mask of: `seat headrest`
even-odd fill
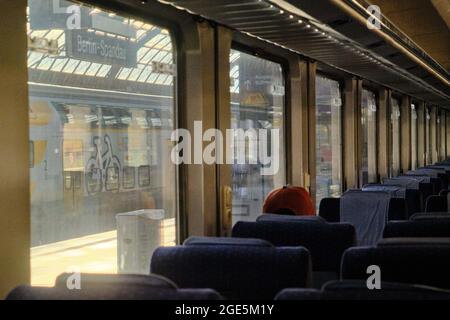
[[[322,288],[323,291],[332,291],[355,290],[369,290],[367,287],[367,281],[355,280],[334,280],[324,284]],[[415,291],[428,291],[443,292],[450,293],[450,290],[447,290],[429,286],[423,285],[419,285],[403,283],[389,282],[382,282],[381,286],[382,290],[395,291],[401,292],[414,290]]]
[[[437,178],[438,176],[438,170],[433,169],[429,168],[421,168],[411,171],[407,171],[407,175],[423,175],[428,176],[433,178]]]
[[[420,246],[439,245],[450,246],[450,238],[424,238],[426,237],[418,238],[410,238],[404,237],[406,238],[389,238],[383,239],[378,242],[377,247],[381,247],[404,246]]]
[[[280,221],[297,222],[295,221],[302,222],[322,222],[326,223],[326,222],[322,217],[318,216],[294,216],[290,215],[268,214],[263,214],[259,216],[258,216],[256,220],[257,222],[262,221]]]
[[[430,300],[443,300],[448,301],[450,298],[450,290],[446,290],[430,286],[390,282],[381,282],[381,290],[372,290],[368,289],[366,280],[343,280],[328,282],[323,286],[321,291],[308,289],[284,289],[277,295],[276,300],[348,300],[352,301],[357,300],[384,300],[388,301],[397,300],[401,300],[408,301],[413,300],[417,301]]]
[[[389,215],[389,208],[392,200],[398,200],[396,199],[392,199],[389,193],[380,191],[367,192],[363,191],[352,190],[344,193],[341,198],[340,207],[340,221],[352,224],[355,228],[358,245],[372,245],[382,238],[383,230],[388,219]]]
[[[82,290],[72,290],[62,287],[41,287],[22,285],[15,288],[7,295],[6,300],[222,300],[223,298],[219,293],[211,289],[190,289],[160,288],[150,287],[145,285],[128,287],[128,286],[117,284],[116,285],[103,287],[92,287],[87,289],[82,287]]]
[[[231,299],[272,299],[281,289],[289,287],[304,287],[310,285],[311,265],[309,251],[302,247],[277,247],[238,245],[180,245],[171,247],[160,247],[155,250],[151,259],[151,272],[162,275],[171,279],[181,288],[211,288],[217,291],[225,297]]]
[[[183,245],[188,246],[241,246],[264,247],[274,247],[270,242],[260,239],[250,238],[244,238],[222,237],[199,237],[193,236],[188,238],[184,241]]]
[[[393,185],[373,184],[368,184],[363,186],[362,191],[369,192],[381,191],[382,192],[387,192],[394,198],[405,198],[406,194],[406,187],[398,185]]]
[[[149,274],[151,275],[123,274],[98,274],[80,273],[81,288],[86,288],[121,285],[128,286],[148,286],[146,287],[173,289],[178,287],[170,280],[159,275]],[[62,273],[55,279],[55,287],[61,287],[66,288],[68,279],[74,274],[70,273]]]
[[[277,247],[296,247],[301,246],[307,248],[311,255],[313,263],[313,267],[315,271],[326,271],[339,272],[342,253],[348,248],[356,245],[356,239],[355,230],[353,226],[349,224],[339,223],[326,223],[306,221],[268,221],[248,222],[240,221],[233,226],[232,233],[232,237],[247,238],[254,238],[263,239],[268,241]]]
[[[412,173],[414,174],[410,174],[402,175],[398,177],[399,179],[410,178],[415,180],[419,182],[420,183],[430,183],[431,181],[431,176],[418,173]],[[394,178],[392,179],[396,179],[398,178]]]
[[[420,213],[416,213],[410,217],[410,220],[416,221],[419,220],[425,220],[444,219],[450,219],[450,213],[448,212],[428,212],[422,213],[424,212]]]

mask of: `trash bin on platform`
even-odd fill
[[[165,213],[163,209],[144,209],[140,210],[116,214],[117,230],[117,251],[118,273],[149,274],[150,270],[150,261],[152,253],[157,247],[161,245],[161,228]]]

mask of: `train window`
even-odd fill
[[[253,220],[261,213],[264,200],[270,191],[285,184],[284,135],[284,106],[285,100],[283,71],[280,64],[236,50],[231,50],[230,58],[231,106],[231,128],[235,130],[235,147],[240,145],[245,147],[245,161],[239,161],[236,157],[240,154],[235,149],[235,159],[232,171],[232,182],[233,196],[232,215],[233,223],[239,220]],[[266,165],[259,161],[257,148],[267,150],[272,162]],[[274,158],[278,158],[278,167],[274,169],[273,174],[263,175],[262,172],[266,167],[274,164]],[[264,142],[258,134],[249,134],[256,131],[268,133]],[[279,134],[278,140],[274,132]]]
[[[440,112],[440,116],[439,121],[440,119],[439,128],[440,140],[440,144],[439,161],[445,160],[446,156],[446,117],[445,113],[442,109]]]
[[[426,157],[425,162],[426,160],[426,165],[428,165],[432,164],[432,146],[431,127],[431,115],[428,106],[425,110],[425,127],[426,147]]]
[[[391,177],[399,175],[400,169],[400,104],[399,100],[395,98],[391,98],[390,126],[390,147],[391,153],[390,160],[391,158],[390,165],[390,173]]]
[[[145,187],[150,186],[150,166],[140,166],[138,169],[138,182],[140,187]]]
[[[417,169],[418,165],[418,160],[419,156],[418,151],[418,118],[417,109],[415,104],[411,104],[411,152],[412,170],[413,170]]]
[[[436,107],[432,107],[430,124],[431,123],[430,129],[431,133],[431,163],[436,163],[438,160],[439,141],[438,140],[439,136],[438,131],[438,126],[439,118],[437,113],[437,109]]]
[[[130,189],[135,187],[135,168],[133,167],[128,166],[123,168],[123,187],[126,189]]]
[[[322,198],[327,197],[337,197],[341,194],[342,174],[342,157],[341,124],[342,102],[339,82],[321,76],[317,76],[316,81],[316,177],[316,208],[318,208]]]
[[[27,14],[29,95],[30,107],[30,140],[34,141],[33,154],[34,166],[30,169],[31,201],[31,281],[33,285],[52,285],[58,274],[72,271],[110,273],[147,273],[149,268],[134,261],[139,242],[124,244],[125,239],[139,239],[140,235],[126,232],[138,229],[122,227],[126,223],[131,223],[129,216],[146,217],[154,231],[146,236],[146,251],[149,255],[156,246],[176,243],[178,230],[178,200],[177,170],[170,157],[171,147],[167,142],[174,128],[176,113],[175,87],[176,79],[175,52],[170,31],[150,23],[76,2],[45,0],[29,0]],[[150,166],[155,169],[150,180]],[[136,179],[140,187],[135,189]]]
[[[365,89],[363,89],[362,94],[361,124],[362,146],[362,159],[360,175],[360,180],[363,185],[369,183],[377,181],[377,129],[377,106],[375,93]]]
[[[105,187],[106,191],[115,191],[119,189],[119,168],[114,166],[115,167],[108,167],[106,170],[106,176]]]

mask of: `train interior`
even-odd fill
[[[0,64],[0,142],[6,157],[0,169],[0,297],[9,300],[299,300],[450,300],[450,1],[433,0],[158,0],[19,0],[1,2],[5,13],[0,32],[1,59]],[[264,210],[272,191],[296,187],[306,190],[313,204],[313,213],[280,214]]]

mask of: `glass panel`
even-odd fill
[[[447,121],[446,122],[445,130],[447,138],[447,152],[445,155],[445,159],[448,159],[450,152],[450,112],[445,112],[446,116],[445,116]]]
[[[414,170],[418,168],[418,124],[417,126],[418,119],[417,121],[418,117],[416,106],[413,104],[411,104],[411,146],[412,166],[412,170]]]
[[[391,177],[399,175],[400,167],[400,104],[398,99],[392,98],[391,101],[390,129],[391,151],[390,173]]]
[[[251,221],[261,214],[264,200],[270,191],[285,184],[284,133],[284,81],[282,68],[279,64],[235,50],[231,50],[230,58],[231,102],[231,128],[235,129],[234,140],[235,154],[232,177],[233,200],[232,215],[233,224],[239,220]],[[275,157],[279,158],[279,168],[274,174],[262,175],[262,168],[272,165]],[[262,148],[266,148],[272,159],[272,163],[264,165],[258,157]],[[245,147],[245,161],[238,161],[238,146]],[[268,134],[264,142],[256,132],[262,132],[261,129],[268,129]],[[279,139],[275,140],[276,136],[269,129],[278,129]],[[241,130],[239,135],[237,129],[245,129],[245,135]],[[275,154],[276,146],[277,144],[279,153]],[[257,134],[251,134],[252,129]]]
[[[316,79],[316,175],[316,209],[318,209],[321,199],[327,197],[339,197],[341,193],[342,177],[342,159],[341,122],[342,102],[339,82],[328,79],[319,75]]]
[[[123,168],[123,187],[127,189],[134,188],[135,186],[135,167],[130,167],[128,166]]]
[[[440,148],[439,161],[441,161],[445,159],[446,151],[446,134],[445,130],[446,126],[446,118],[445,113],[442,109],[441,111],[440,114],[440,124],[439,122],[440,131],[439,129],[440,135]]]
[[[376,96],[373,92],[363,89],[362,94],[361,126],[362,142],[362,165],[360,175],[360,180],[362,185],[377,181],[377,158],[376,149],[377,137],[376,139],[377,132],[376,125],[377,127],[376,117],[377,107],[376,100]]]
[[[429,108],[424,109],[426,110],[426,115],[425,113],[426,119],[425,129],[426,133],[426,165],[430,165],[432,162],[432,150],[431,123],[431,116]]]
[[[28,60],[30,111],[30,134],[32,161],[30,172],[31,206],[31,284],[36,285],[52,285],[58,274],[71,271],[111,273],[148,273],[148,256],[158,245],[172,245],[176,243],[177,225],[177,171],[170,158],[171,146],[168,142],[175,122],[176,103],[174,97],[175,60],[169,31],[150,24],[114,14],[89,6],[66,1],[30,0],[28,30],[29,41]],[[136,253],[138,246],[145,246],[145,255]],[[167,58],[155,65],[155,56]],[[150,76],[171,80],[160,83]],[[133,229],[145,231],[145,238]],[[144,55],[153,50],[153,56]],[[129,70],[128,79],[123,70]]]
[[[431,146],[432,152],[431,157],[432,155],[431,162],[432,164],[436,163],[438,160],[439,141],[438,140],[439,135],[438,132],[438,120],[439,120],[437,111],[436,107],[433,107],[431,113],[431,125],[430,129],[431,133]]]

